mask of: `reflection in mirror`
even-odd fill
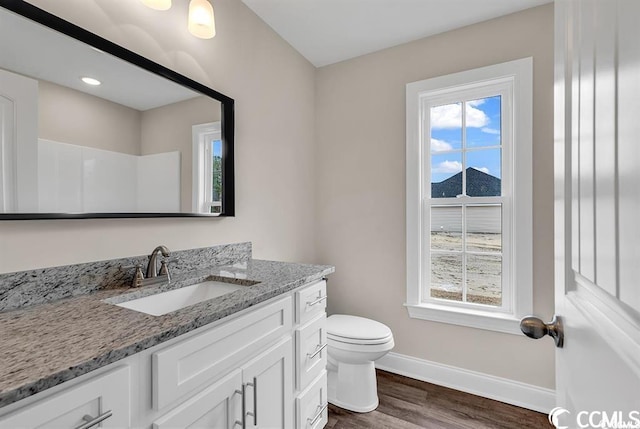
[[[10,11],[0,8],[0,214],[12,213],[173,214],[179,213],[224,214],[223,199],[225,188],[224,161],[229,142],[224,137],[223,104],[214,98],[140,67]]]
[[[194,212],[203,213],[220,213],[221,207],[222,181],[222,152],[221,129],[220,121],[196,125],[192,126],[193,146],[192,150],[193,154],[193,189],[192,208]]]

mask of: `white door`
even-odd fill
[[[0,213],[21,212],[38,212],[37,177],[38,99],[38,81],[0,69]]]
[[[245,388],[245,416],[246,428],[279,429],[293,428],[293,350],[291,338],[287,338],[254,359],[243,367],[243,380]]]
[[[564,348],[557,348],[557,406],[554,423],[559,427],[640,427],[640,68],[640,0],[556,0],[555,146],[556,182],[555,226],[556,230],[556,312],[564,323]]]

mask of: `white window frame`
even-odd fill
[[[192,172],[192,210],[197,213],[216,214],[211,212],[211,207],[221,207],[222,201],[212,201],[212,179],[213,169],[211,147],[209,143],[213,140],[221,140],[221,122],[218,121],[210,123],[192,125],[192,151],[193,155]]]
[[[406,85],[406,196],[407,306],[409,317],[516,334],[520,334],[519,319],[533,311],[532,266],[532,58],[522,59],[411,83]],[[425,218],[430,206],[453,204],[471,204],[502,203],[502,240],[503,244],[502,307],[497,307],[432,298],[427,294],[430,275],[430,245],[429,240],[430,220]],[[490,197],[430,198],[430,133],[421,132],[428,129],[430,107],[457,101],[478,99],[500,94],[503,108],[501,112],[502,158],[502,197]]]

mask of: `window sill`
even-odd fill
[[[513,315],[463,308],[456,308],[444,305],[440,305],[428,303],[420,304],[404,304],[407,308],[410,317],[420,319],[463,326],[505,333],[517,335],[522,335],[519,325],[520,320]]]

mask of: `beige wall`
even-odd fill
[[[95,148],[134,155],[140,155],[141,115],[139,111],[122,105],[69,88],[52,83],[40,80],[38,92],[39,128],[39,137],[59,142]]]
[[[390,324],[396,338],[396,352],[550,388],[554,386],[554,350],[549,340],[531,341],[523,337],[410,319],[403,306],[405,295],[405,129],[404,105],[405,83],[527,56],[534,56],[534,300],[534,312],[548,319],[552,314],[553,257],[552,228],[552,67],[553,7],[549,5],[457,30],[316,70],[238,0],[215,0],[218,35],[208,42],[191,37],[184,28],[187,2],[176,2],[169,12],[155,12],[131,0],[31,0],[31,2],[226,94],[236,99],[236,175],[237,217],[226,219],[140,219],[37,221],[0,222],[0,272],[5,272],[148,253],[156,244],[163,243],[175,250],[248,240],[253,242],[255,257],[336,264],[337,270],[329,284],[329,311],[365,315]]]
[[[221,116],[220,103],[208,97],[202,96],[152,109],[141,111],[50,82],[39,80],[39,137],[59,142],[135,155],[145,155],[176,151],[181,153],[180,179],[181,183],[181,212],[192,212],[192,125],[219,121]]]
[[[550,388],[554,387],[554,349],[550,340],[531,341],[524,337],[409,318],[403,304],[405,300],[405,85],[410,82],[529,56],[534,57],[534,143],[533,154],[534,240],[534,312],[549,320],[553,312],[553,172],[552,149],[553,99],[553,4],[544,6],[410,43],[319,69],[316,82],[316,168],[317,243],[318,262],[336,264],[336,272],[329,281],[329,310],[333,313],[349,313],[377,319],[391,326],[396,340],[395,352]]]
[[[158,244],[162,243],[175,250],[242,241],[253,241],[255,256],[281,260],[314,261],[314,150],[314,67],[277,35],[239,0],[215,0],[217,36],[210,40],[201,40],[190,35],[186,29],[187,1],[174,1],[172,10],[164,12],[153,11],[136,0],[69,0],[61,1],[33,0],[32,3],[224,93],[236,100],[236,217],[225,219],[140,219],[31,221],[0,221],[0,272],[6,272],[149,253]]]
[[[180,187],[182,212],[192,212],[192,167],[193,163],[192,142],[192,125],[208,123],[220,120],[221,114],[220,103],[207,97],[202,96],[196,98],[144,111],[141,116],[141,154],[145,155],[179,150],[181,155]]]

